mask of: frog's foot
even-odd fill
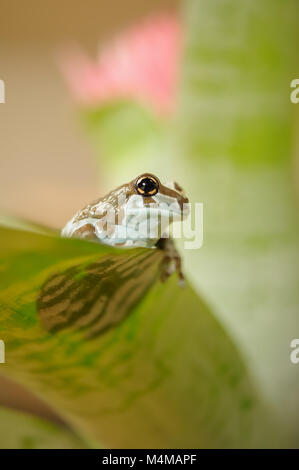
[[[172,273],[177,272],[179,280],[180,287],[185,287],[185,281],[184,276],[182,270],[182,263],[181,258],[175,246],[173,239],[169,238],[161,238],[156,244],[157,248],[164,251],[164,257],[162,262],[162,266],[161,281],[165,282]]]

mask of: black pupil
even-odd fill
[[[148,194],[154,191],[158,192],[157,191],[158,189],[157,183],[150,178],[143,178],[138,184],[138,188],[142,190],[145,194]]]

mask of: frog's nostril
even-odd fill
[[[174,182],[174,189],[178,191],[179,192],[184,195],[184,191],[182,187],[176,182]]]

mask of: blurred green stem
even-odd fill
[[[181,120],[181,153],[186,162],[184,166],[190,183],[192,200],[204,202],[204,246],[198,253],[186,252],[186,266],[190,276],[233,333],[243,351],[253,372],[270,401],[274,403],[291,436],[289,442],[296,443],[299,429],[295,412],[299,404],[299,373],[289,360],[290,340],[298,335],[299,321],[298,225],[295,198],[295,170],[293,153],[294,106],[290,101],[290,81],[297,76],[298,4],[295,0],[213,0],[188,0],[186,14],[188,35],[183,78],[183,95]]]

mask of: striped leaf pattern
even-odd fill
[[[93,338],[111,326],[116,324],[126,317],[158,277],[158,267],[161,260],[161,253],[156,250],[148,250],[136,253],[136,250],[130,251],[118,256],[109,255],[102,257],[100,261],[87,264],[73,266],[62,272],[57,273],[49,277],[42,287],[37,300],[37,308],[43,327],[47,330],[53,332],[59,331],[65,328],[73,327],[85,331],[86,338]]]

